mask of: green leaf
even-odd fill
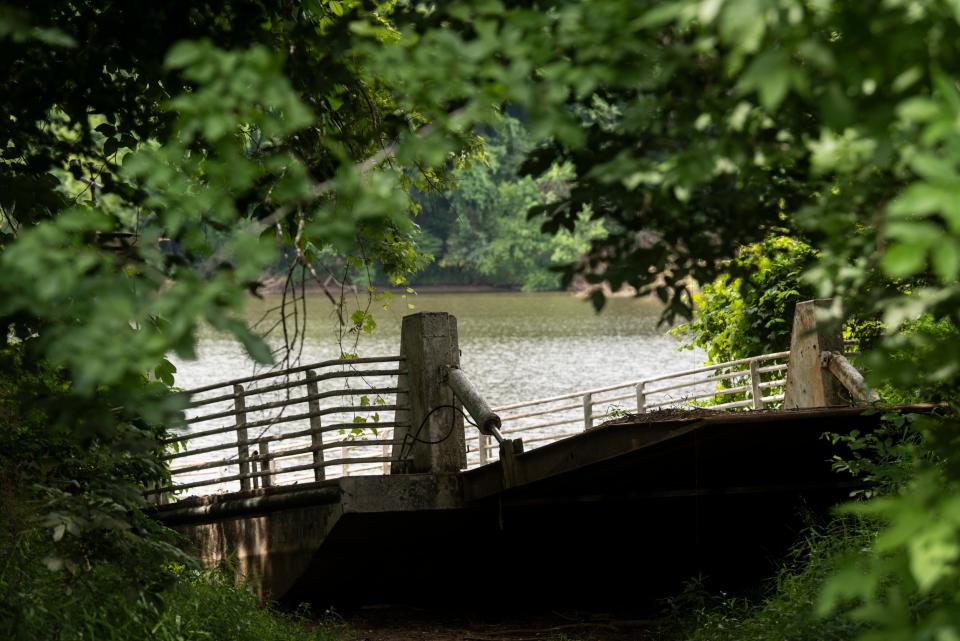
[[[177,371],[176,366],[167,359],[165,357],[154,371],[156,378],[168,386],[173,386],[175,381],[173,376]]]
[[[921,153],[913,157],[910,161],[910,166],[913,171],[929,181],[936,181],[950,184],[960,192],[960,176],[956,171],[954,163],[945,158],[926,153]]]
[[[944,204],[945,200],[952,199],[953,194],[939,186],[926,182],[916,182],[911,185],[899,196],[890,203],[887,208],[888,214],[895,217],[911,217],[927,215],[939,211]]]
[[[191,65],[200,60],[209,50],[209,45],[199,43],[195,41],[180,41],[173,46],[168,52],[164,62],[164,66],[169,69],[181,69]]]
[[[926,252],[918,249],[914,244],[896,243],[887,249],[881,260],[882,269],[890,276],[896,278],[904,278],[915,275],[926,267]]]
[[[956,240],[952,238],[943,239],[943,240],[933,248],[931,259],[934,270],[944,285],[955,282],[960,272],[960,249]]]
[[[684,12],[689,5],[687,2],[681,1],[660,3],[653,8],[643,13],[641,17],[637,19],[635,26],[642,28],[650,28],[659,27],[676,21]]]
[[[355,327],[359,327],[364,323],[365,314],[363,310],[357,310],[352,313],[350,317],[352,323]]]
[[[261,364],[273,364],[273,355],[270,346],[260,337],[247,331],[242,331],[237,336],[252,359]]]
[[[898,115],[904,120],[916,122],[925,122],[941,116],[941,106],[933,100],[925,97],[913,97],[903,101],[898,105],[897,110]]]
[[[725,2],[719,25],[719,34],[724,43],[733,47],[738,53],[751,54],[757,51],[762,43],[766,32],[767,24],[764,12],[766,3],[762,0],[732,0]]]
[[[954,116],[960,115],[960,92],[958,92],[954,79],[948,76],[941,70],[935,69],[932,74],[933,82],[939,98],[945,103]]]
[[[929,591],[938,581],[954,572],[953,564],[960,555],[960,546],[956,541],[957,533],[951,524],[943,522],[927,523],[927,527],[911,538],[907,546],[909,555],[911,573],[922,591]]]
[[[923,249],[937,245],[943,237],[943,229],[934,222],[922,221],[898,221],[889,223],[886,228],[886,237],[909,243]]]
[[[37,40],[49,45],[70,48],[76,47],[76,40],[71,36],[60,30],[55,28],[40,27],[36,27],[31,31],[31,35]]]
[[[108,138],[104,143],[103,150],[104,155],[108,157],[114,155],[117,151],[119,147],[119,143],[116,139],[112,138]]]
[[[748,67],[744,72],[738,84],[738,88],[742,91],[747,92],[754,90],[759,93],[760,102],[768,112],[774,112],[786,96],[790,87],[792,71],[788,56],[783,50],[770,50],[758,56]]]
[[[820,592],[816,609],[816,616],[823,617],[829,615],[840,606],[852,600],[866,602],[872,599],[879,587],[880,577],[873,567],[865,568],[849,563],[831,575]]]

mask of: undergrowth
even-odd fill
[[[226,569],[201,570],[173,562],[164,565],[148,586],[139,585],[136,569],[101,561],[88,568],[50,569],[41,557],[46,542],[34,540],[29,546],[20,541],[19,550],[7,550],[0,577],[0,638],[21,641],[45,640],[139,641],[330,641],[344,637],[344,627],[330,617],[317,623],[306,610],[289,613],[259,603],[251,591]]]
[[[821,589],[845,559],[870,549],[877,533],[877,523],[859,517],[836,517],[824,526],[810,526],[792,549],[777,574],[754,594],[737,596],[707,591],[701,578],[690,579],[681,594],[667,600],[669,627],[663,632],[664,638],[690,641],[845,641],[856,637],[864,628],[840,611],[822,618],[816,614]]]
[[[177,549],[175,534],[144,514],[141,491],[146,482],[161,482],[162,464],[157,458],[158,448],[150,448],[151,427],[130,422],[110,424],[93,412],[83,416],[59,412],[65,384],[57,370],[30,362],[23,349],[0,349],[0,641],[325,641],[343,636],[342,626],[314,621],[306,611],[290,614],[260,603],[229,566],[213,571],[201,570],[197,562]],[[139,445],[120,457],[111,444],[120,441]],[[89,421],[90,435],[81,440],[72,432]],[[92,429],[106,425],[114,429],[101,433]]]

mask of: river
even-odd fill
[[[361,335],[357,351],[361,357],[398,354],[401,316],[419,311],[446,311],[457,317],[462,355],[460,365],[493,406],[647,377],[700,366],[706,358],[702,350],[681,350],[679,341],[657,324],[662,307],[654,298],[611,298],[602,312],[597,315],[588,302],[561,292],[546,293],[454,293],[395,296],[386,309],[376,303],[371,309],[378,326],[370,335]],[[254,365],[237,342],[207,329],[202,333],[198,347],[198,359],[190,361],[175,359],[177,386],[188,389],[253,373]],[[331,304],[320,294],[307,297],[307,334],[301,362],[305,363],[336,358],[339,353]],[[263,300],[251,299],[247,312],[251,323],[280,302],[278,296],[267,296]]]

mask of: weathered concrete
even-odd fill
[[[822,352],[843,353],[842,333],[839,324],[829,325],[817,319],[818,312],[827,312],[833,303],[832,298],[801,302],[796,305],[792,332],[789,361],[784,394],[784,409],[826,407],[847,405],[842,396],[842,387],[832,374],[822,366]]]
[[[204,497],[159,508],[156,517],[184,536],[185,549],[197,556],[209,567],[229,559],[236,563],[237,570],[249,580],[261,598],[279,598],[291,591],[345,516],[402,512],[413,513],[459,509],[463,506],[459,477],[451,475],[404,475],[349,477],[305,485],[269,489],[256,492]]]
[[[409,461],[393,462],[392,474],[415,473],[451,474],[466,467],[466,454],[463,417],[460,411],[461,405],[450,388],[440,382],[448,367],[459,367],[459,349],[456,318],[450,314],[429,312],[405,316],[402,321],[401,340],[401,354],[405,359],[406,373],[398,378],[398,387],[408,395],[410,411],[396,411],[397,421],[410,423],[408,428],[396,427],[395,434],[398,444],[394,446],[393,458],[411,457]]]

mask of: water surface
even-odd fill
[[[461,351],[461,366],[493,406],[659,375],[663,373],[701,366],[706,356],[701,350],[679,350],[680,343],[657,324],[662,307],[656,299],[612,298],[600,314],[594,312],[590,303],[559,291],[555,293],[461,293],[396,296],[387,309],[376,303],[371,309],[378,326],[371,335],[361,335],[356,351],[361,356],[398,354],[401,316],[420,311],[445,311],[457,316]],[[251,374],[255,366],[237,342],[208,330],[201,338],[196,361],[177,360],[177,386],[190,388]],[[330,302],[316,293],[307,298],[307,334],[301,362],[305,363],[337,358],[340,352],[335,333],[336,322]],[[262,300],[251,299],[247,317],[254,322],[268,309],[279,304],[280,296],[269,296]],[[345,351],[354,351],[351,336]]]

